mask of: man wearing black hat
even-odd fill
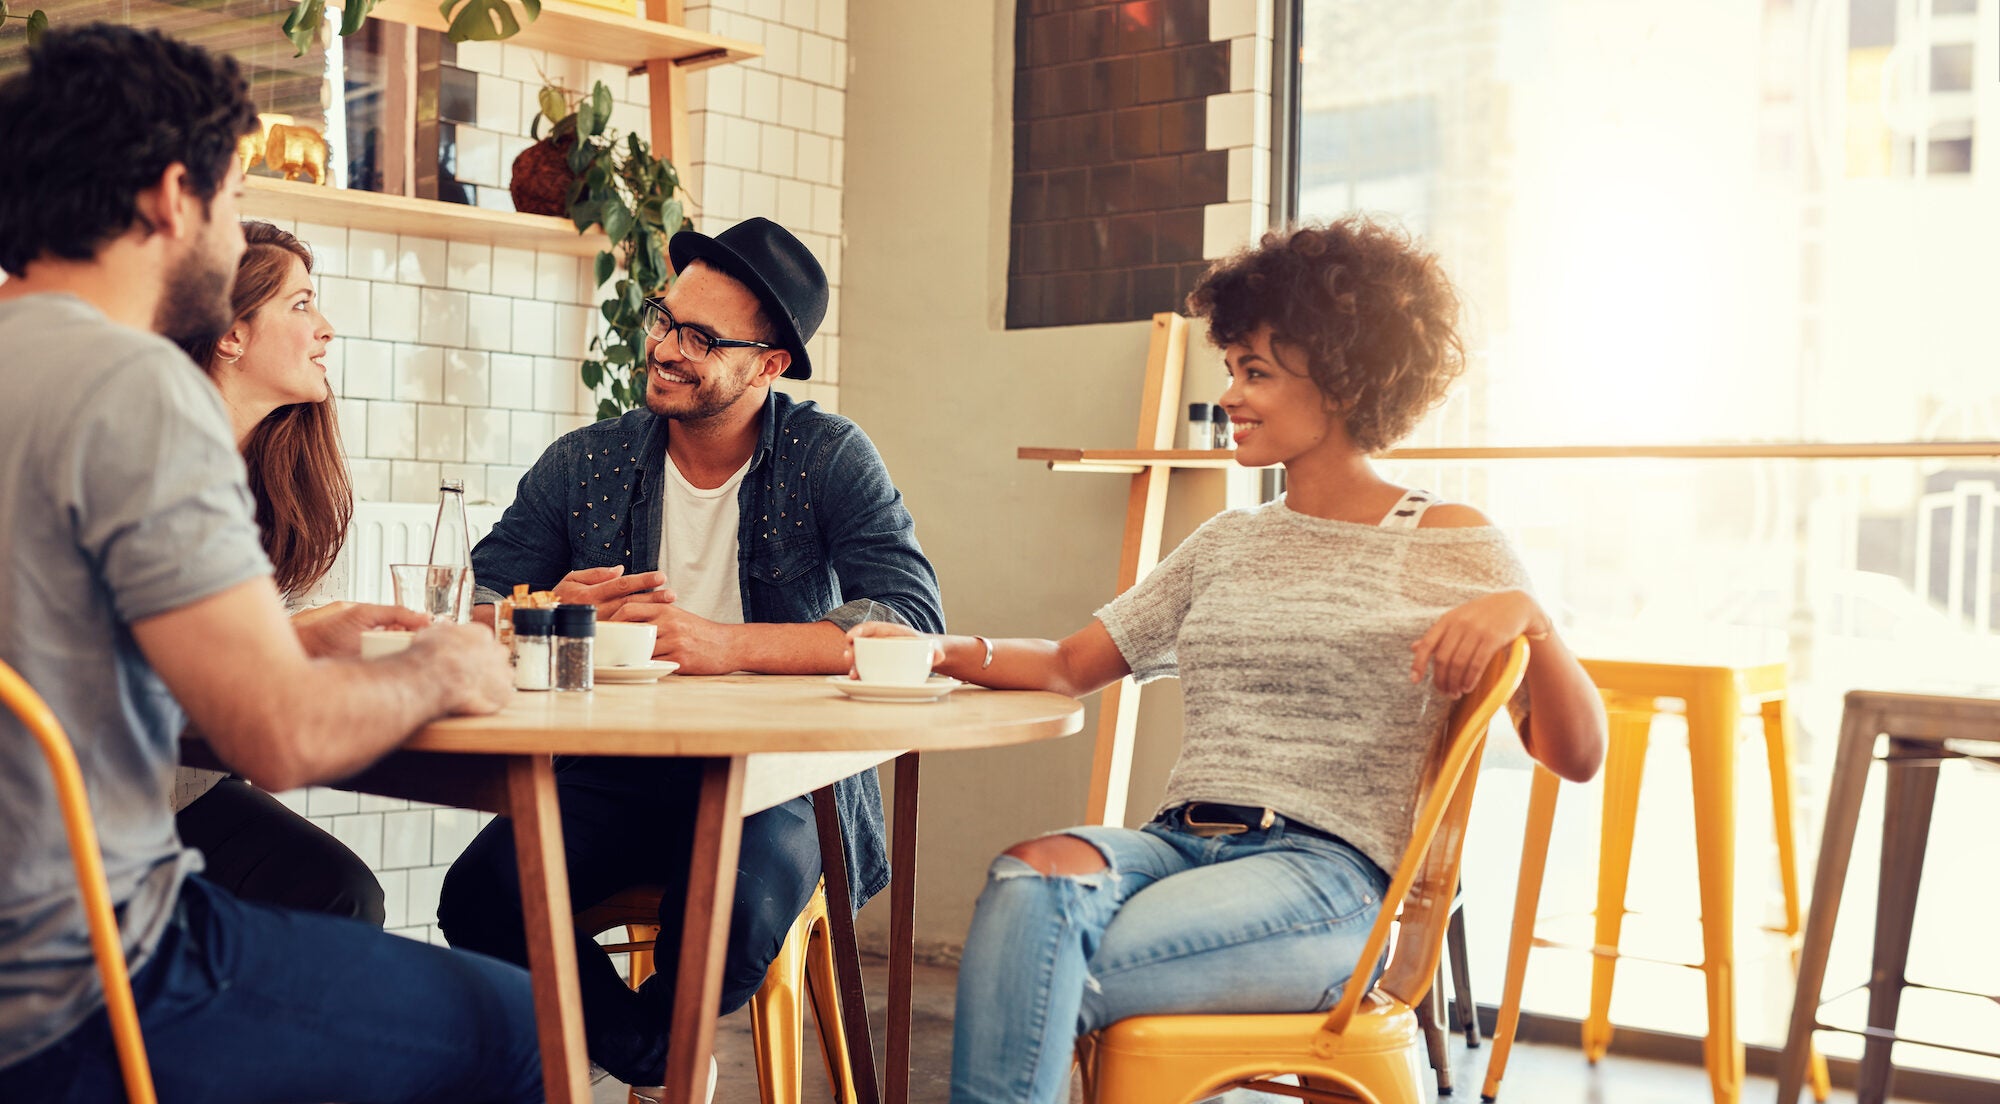
[[[677,282],[646,306],[646,406],[558,438],[520,482],[515,501],[472,555],[483,604],[523,582],[567,602],[595,604],[600,619],[656,624],[656,658],[678,662],[685,673],[844,673],[844,632],[863,620],[888,619],[939,632],[943,621],[935,574],[915,540],[913,522],[873,445],[854,423],[773,389],[776,378],[809,379],[807,344],[827,311],[828,287],[821,265],[797,238],[771,221],[755,217],[713,237],[684,231],[669,241]],[[697,780],[688,765],[669,758],[558,760],[558,783],[572,897],[581,907],[637,885],[665,885],[655,977],[635,993],[621,982],[609,957],[582,932],[578,939],[587,1039],[593,1060],[627,1084],[655,1084],[664,1068]],[[749,1000],[821,876],[821,861],[811,803],[803,797],[745,819],[724,984],[724,1012]],[[526,962],[511,827],[497,820],[482,832],[447,874],[439,902],[440,928],[452,945]],[[836,784],[856,909],[889,878],[878,781],[872,770]]]

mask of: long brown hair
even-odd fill
[[[275,585],[288,596],[303,595],[324,577],[338,557],[353,510],[353,495],[337,424],[335,405],[330,391],[321,401],[280,406],[252,429],[242,446],[263,546],[273,564]],[[239,263],[232,293],[232,323],[244,321],[279,294],[293,258],[312,270],[312,253],[297,237],[266,222],[245,220],[243,227],[247,247]],[[218,338],[183,346],[192,359],[214,379]]]

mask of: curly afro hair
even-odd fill
[[[1406,232],[1351,215],[1331,223],[1271,231],[1257,244],[1213,265],[1187,297],[1190,314],[1207,320],[1209,338],[1220,348],[1242,343],[1263,326],[1270,326],[1272,340],[1304,352],[1310,377],[1330,403],[1341,409],[1345,428],[1356,446],[1369,454],[1385,450],[1407,435],[1424,415],[1440,403],[1466,364],[1457,328],[1459,300],[1435,255],[1422,249]]]

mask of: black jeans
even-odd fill
[[[237,778],[224,779],[176,815],[176,827],[183,844],[204,854],[203,878],[241,900],[361,920],[379,927],[385,922],[384,891],[363,861],[339,841],[264,792]]]
[[[699,780],[695,764],[673,759],[558,758],[557,783],[573,911],[581,911],[636,885],[664,886],[655,975],[636,993],[622,981],[610,957],[583,931],[576,934],[587,1045],[592,1059],[626,1084],[657,1085],[664,1074]],[[821,876],[821,862],[812,803],[803,796],[744,819],[719,1012],[732,1012],[752,997]],[[439,927],[451,945],[525,965],[525,938],[512,827],[508,818],[495,818],[454,863],[440,888]]]

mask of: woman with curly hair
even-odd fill
[[[1537,641],[1520,695],[1536,703],[1522,737],[1533,757],[1569,780],[1591,778],[1604,755],[1604,716],[1595,690],[1527,588],[1527,576],[1504,534],[1475,509],[1384,481],[1369,459],[1407,434],[1463,370],[1455,295],[1436,260],[1400,233],[1354,217],[1276,233],[1206,272],[1188,302],[1223,352],[1239,464],[1285,466],[1288,492],[1277,501],[1210,519],[1139,584],[1101,609],[1087,627],[1060,641],[934,636],[934,664],[945,674],[989,686],[1090,694],[1126,676],[1183,680],[1185,737],[1160,810],[1144,828],[1075,827],[1009,847],[993,864],[967,939],[959,976],[951,1098],[955,1104],[1050,1104],[1067,1099],[1074,1038],[1137,1014],[1324,1011],[1339,999],[1410,835],[1423,767],[1440,738],[1454,698],[1471,689],[1496,651],[1521,634]],[[908,635],[902,627],[870,622],[849,635]]]

